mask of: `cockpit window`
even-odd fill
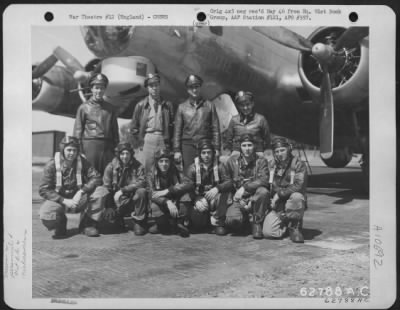
[[[104,57],[113,56],[118,54],[122,52],[129,44],[134,28],[133,26],[82,26],[81,29],[85,42],[88,47],[96,56],[100,57]]]

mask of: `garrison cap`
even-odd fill
[[[274,138],[271,144],[273,150],[279,147],[290,147],[290,143],[289,142],[286,138],[282,137],[278,137]]]
[[[238,91],[235,97],[235,103],[238,104],[248,101],[253,101],[254,97],[252,93],[248,91]]]
[[[201,86],[203,82],[202,78],[196,75],[192,74],[186,78],[185,83],[186,87],[189,87],[195,85]]]
[[[133,157],[134,153],[135,153],[131,144],[127,142],[121,142],[117,145],[116,150],[118,153],[119,155],[122,151],[126,150],[130,152]]]
[[[241,135],[239,139],[240,144],[242,144],[244,142],[252,142],[254,145],[255,141],[254,136],[248,133],[245,133]]]
[[[73,146],[79,149],[80,145],[79,140],[77,137],[69,136],[66,135],[61,141],[60,144],[60,148],[64,149],[65,147],[69,146]]]
[[[106,75],[99,73],[97,73],[92,76],[89,81],[89,85],[92,86],[95,84],[103,84],[106,88],[109,82],[109,81]]]
[[[210,149],[214,150],[214,147],[210,139],[204,139],[200,140],[200,141],[197,146],[197,150],[200,152],[202,151],[200,150],[206,149]]]
[[[160,74],[154,73],[148,73],[144,82],[144,86],[147,87],[148,87],[149,84],[154,83],[160,83],[161,79],[159,75]]]

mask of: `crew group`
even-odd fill
[[[138,140],[143,156],[142,163],[135,158],[135,153],[130,143],[120,142],[116,115],[111,105],[102,99],[109,80],[102,74],[95,74],[89,81],[92,97],[80,106],[77,112],[73,136],[67,136],[60,142],[60,149],[45,167],[39,193],[45,200],[39,211],[41,222],[50,230],[55,230],[53,238],[58,239],[67,237],[67,213],[81,213],[79,230],[88,236],[97,236],[101,233],[118,233],[126,230],[124,218],[130,217],[134,220],[134,235],[175,233],[185,237],[194,232],[211,232],[218,235],[251,233],[255,239],[289,237],[294,242],[305,242],[301,230],[306,201],[307,170],[304,163],[292,154],[289,142],[283,138],[276,138],[270,143],[268,124],[264,116],[254,112],[254,99],[252,93],[240,90],[236,95],[235,101],[239,114],[232,117],[222,145],[218,116],[212,102],[203,99],[200,94],[202,79],[195,75],[190,75],[185,82],[189,98],[178,106],[176,113],[172,104],[160,96],[160,75],[148,74],[144,83],[149,95],[136,105],[132,119],[130,133]],[[263,152],[271,145],[274,157],[269,163]],[[220,162],[221,146],[230,153]]]

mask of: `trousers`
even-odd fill
[[[107,189],[103,187],[97,187],[95,191],[89,196],[86,203],[81,212],[81,220],[85,215],[97,222],[101,220],[105,205],[108,193],[109,193]],[[54,229],[56,222],[57,217],[62,217],[66,215],[65,206],[57,202],[46,200],[41,206],[39,212],[39,217],[44,225],[49,229]]]
[[[138,188],[134,194],[128,195],[121,195],[118,202],[117,207],[118,212],[121,216],[125,216],[129,215],[135,220],[140,221],[145,220],[147,215],[147,203],[148,197],[146,189],[142,188]]]
[[[280,219],[280,214],[285,211],[286,217],[290,220],[294,220],[299,221],[303,219],[304,212],[305,208],[305,197],[301,193],[295,192],[285,201],[280,200],[277,202],[278,208],[269,212],[266,216],[263,226],[263,233],[264,237],[269,238],[280,238],[286,233],[287,229],[287,224],[282,222]]]
[[[114,155],[114,148],[112,143],[110,140],[96,139],[89,139],[87,140],[83,139],[82,142],[83,152],[90,163],[96,170],[102,174],[104,173],[104,170],[108,163],[113,159]]]
[[[233,229],[240,229],[248,218],[249,213],[252,213],[254,218],[254,222],[258,224],[262,224],[269,205],[270,195],[268,190],[263,187],[259,187],[254,194],[250,198],[250,202],[252,203],[252,207],[249,212],[245,211],[239,202],[234,202],[230,204],[228,199],[221,197],[220,202],[217,207],[216,216],[217,221],[216,222],[216,226],[226,226]]]
[[[157,134],[151,133],[146,133],[144,138],[144,142],[143,149],[140,160],[144,165],[145,171],[146,173],[150,172],[152,167],[153,167],[155,159],[154,156],[155,152],[160,149],[165,148],[165,144],[163,135],[161,133]]]

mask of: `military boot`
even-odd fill
[[[253,215],[252,228],[252,234],[254,239],[263,239],[263,235],[261,222],[257,216],[255,215]]]
[[[141,236],[145,234],[146,234],[146,230],[145,225],[146,221],[144,220],[134,220],[134,234],[137,236]]]
[[[227,233],[227,231],[225,227],[223,226],[216,226],[215,229],[215,234],[219,236],[225,236]]]
[[[184,225],[184,220],[182,219],[177,219],[179,220],[174,220],[171,222],[173,229],[178,234],[182,237],[185,238],[190,236],[190,232],[188,228]]]
[[[301,221],[297,220],[291,220],[289,223],[288,229],[289,231],[291,241],[295,243],[304,243],[304,239],[303,235],[301,231]]]
[[[97,226],[97,222],[93,220],[90,218],[85,214],[80,223],[79,227],[79,231],[89,237],[97,237],[99,236],[99,232]]]
[[[55,231],[53,236],[51,237],[54,239],[62,239],[67,237],[67,218],[65,214],[60,214],[62,215],[57,215],[56,220],[55,227]]]

